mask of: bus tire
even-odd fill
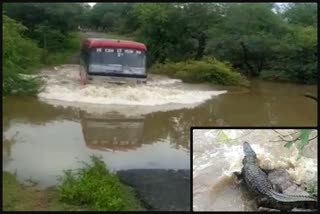
[[[80,73],[80,81],[82,85],[83,85],[87,84],[88,80],[87,79],[87,73],[85,71],[81,70]]]

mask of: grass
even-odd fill
[[[16,179],[15,175],[8,172],[3,172],[3,207],[2,207],[4,211],[30,211],[47,210],[51,211],[56,210],[60,211],[67,210],[84,210],[80,207],[77,207],[66,204],[58,200],[58,192],[53,188],[48,189],[39,191],[34,188],[35,187],[25,186],[19,183]]]
[[[27,190],[17,182],[15,176],[7,172],[3,172],[3,210],[7,211],[18,210],[18,211],[25,210],[32,210],[33,205],[35,196],[32,191]]]
[[[127,211],[144,210],[140,202],[136,197],[132,188],[122,184],[117,176],[108,171],[103,161],[96,157],[92,157],[92,163],[74,171],[69,170],[65,171],[63,176],[61,176],[59,186],[48,188],[44,190],[37,190],[33,187],[25,186],[19,183],[14,175],[8,172],[3,172],[3,210],[8,211],[87,211],[103,211]]]

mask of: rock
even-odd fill
[[[285,169],[275,169],[277,170],[272,170],[272,171],[268,173],[268,178],[273,185],[278,185],[276,186],[280,187],[281,191],[282,192],[287,189],[291,186],[294,185],[294,182],[290,179],[289,174]]]
[[[305,195],[309,195],[308,192],[305,191],[301,188],[295,183],[293,181],[290,177],[288,172],[284,169],[275,169],[268,173],[268,178],[273,185],[280,189],[280,193],[281,192],[285,194],[294,194]]]

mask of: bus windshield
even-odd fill
[[[119,65],[127,67],[145,68],[145,53],[142,51],[129,49],[125,49],[101,48],[96,48],[91,50],[90,59],[90,63],[88,64],[95,65],[104,66],[113,65]]]

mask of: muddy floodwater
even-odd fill
[[[285,142],[281,141],[278,133],[284,136],[286,140],[291,140],[299,135],[298,130],[261,130],[243,130],[239,129],[235,130],[230,129],[224,130],[203,130],[195,129],[193,133],[193,207],[194,211],[253,211],[257,210],[253,203],[253,197],[244,185],[237,185],[233,172],[241,172],[243,155],[243,142],[248,141],[256,153],[259,160],[260,167],[270,170],[280,168],[286,169],[294,183],[304,186],[306,184],[317,184],[317,138],[314,138],[317,134],[316,130],[311,132],[310,137],[311,141],[304,149],[302,157],[297,161],[298,151],[295,144],[289,149],[284,147]]]
[[[19,180],[24,181],[29,179],[38,182],[40,186],[47,186],[56,184],[58,176],[66,169],[72,169],[81,166],[81,161],[88,161],[91,154],[100,155],[106,163],[112,170],[135,169],[190,169],[190,149],[189,134],[190,126],[238,125],[255,126],[317,126],[317,106],[316,102],[303,96],[306,92],[316,96],[316,86],[299,85],[291,84],[253,81],[250,88],[213,86],[208,84],[186,84],[178,80],[150,74],[147,85],[113,85],[100,81],[84,86],[79,84],[78,65],[65,65],[43,70],[40,75],[45,82],[45,88],[38,96],[16,97],[5,97],[3,101],[3,169],[17,174]]]

